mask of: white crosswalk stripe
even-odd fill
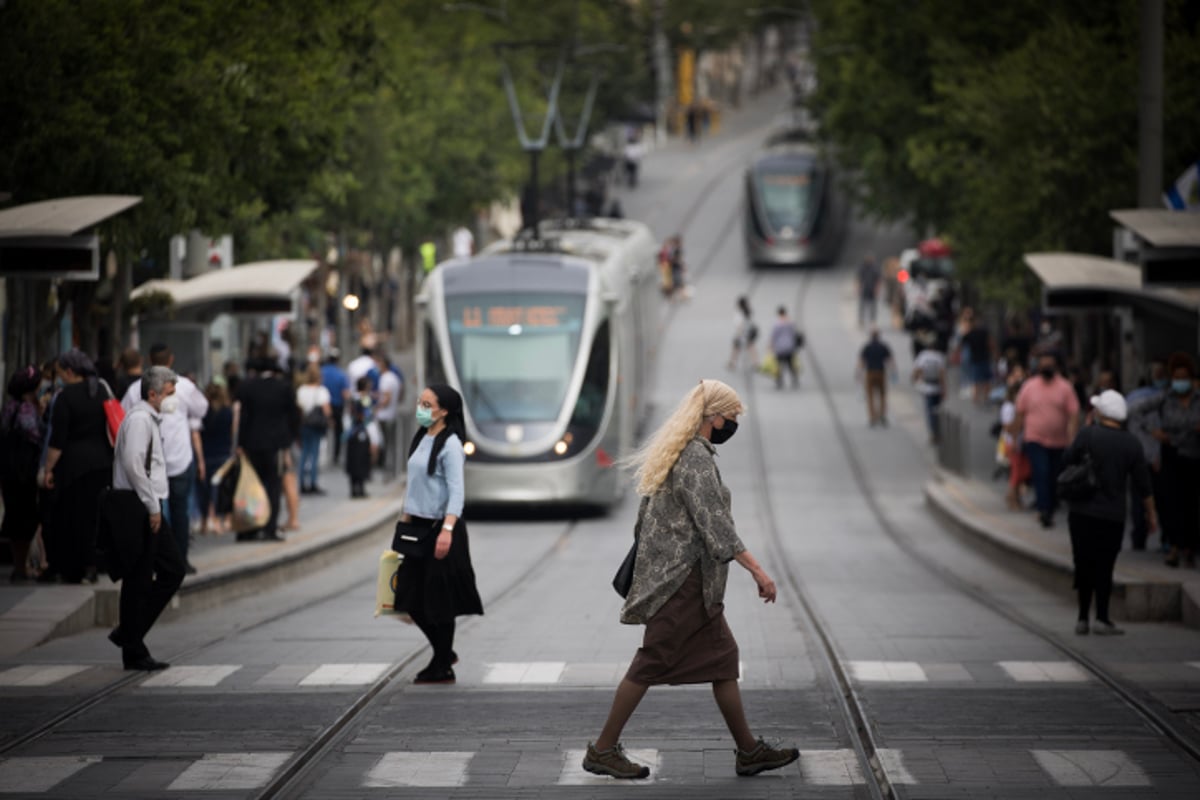
[[[801,750],[799,762],[801,772],[807,784],[833,786],[858,785],[866,784],[860,768],[856,752],[851,749],[836,749],[834,750]]]
[[[154,688],[171,687],[210,687],[218,685],[226,678],[242,668],[238,665],[207,665],[203,666],[178,666],[156,673],[142,682],[141,686]]]
[[[318,667],[301,680],[299,686],[338,686],[363,685],[371,683],[377,679],[393,665],[385,663],[352,663],[348,664],[324,664]]]
[[[437,787],[455,787],[464,785],[467,781],[469,765],[475,753],[467,752],[444,751],[440,752],[388,752],[368,772],[361,785],[367,788]]]
[[[1076,664],[1066,661],[1041,662],[1029,661],[1002,661],[997,664],[1014,680],[1021,683],[1032,682],[1049,682],[1060,683],[1083,682],[1088,681],[1088,675]]]
[[[0,760],[0,794],[17,794],[47,792],[81,770],[103,760],[100,756],[83,755],[85,756],[63,756],[17,757]]]
[[[1070,787],[1089,786],[1116,787],[1151,786],[1151,781],[1145,772],[1122,751],[1112,750],[1032,750],[1032,754],[1041,767],[1057,785]]]
[[[0,686],[27,687],[41,687],[51,685],[83,672],[90,668],[85,665],[36,665],[23,665],[0,671]]]
[[[928,678],[921,665],[915,662],[893,661],[850,661],[849,665],[852,676],[856,679],[863,682],[927,682]]]
[[[488,664],[482,682],[486,684],[553,684],[559,682],[567,665],[563,662],[502,662]]]
[[[166,788],[170,791],[218,791],[255,789],[266,785],[292,754],[287,752],[262,752],[258,753],[216,753],[206,754],[199,760],[192,763]]]
[[[904,763],[902,751],[894,749],[880,748],[875,751],[880,764],[890,783],[895,784],[917,784],[918,782],[908,770]]]

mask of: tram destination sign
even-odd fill
[[[460,323],[464,329],[497,328],[509,328],[515,325],[525,328],[561,328],[569,314],[567,306],[551,305],[526,305],[498,304],[492,305],[476,303],[463,305]]]

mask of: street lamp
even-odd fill
[[[354,294],[348,294],[344,296],[342,303],[343,307],[348,311],[354,312],[359,308],[360,302],[359,297]]]

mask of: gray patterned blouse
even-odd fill
[[[686,445],[659,490],[653,495],[642,499],[635,530],[638,537],[638,547],[631,589],[621,612],[621,623],[645,624],[679,589],[697,564],[701,569],[704,602],[709,614],[714,616],[722,609],[729,562],[746,549],[737,534],[731,513],[730,492],[722,481],[715,462],[715,448],[709,441],[697,436]]]

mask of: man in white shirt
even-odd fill
[[[184,580],[184,565],[170,531],[163,530],[163,504],[168,496],[168,481],[164,443],[160,428],[163,424],[162,406],[175,393],[178,378],[165,366],[151,366],[138,382],[140,398],[129,410],[119,430],[114,451],[113,485],[116,490],[133,490],[146,513],[135,518],[150,531],[123,531],[114,533],[141,545],[135,561],[122,577],[119,607],[119,626],[108,635],[111,641],[122,648],[124,668],[131,670],[157,670],[166,668],[169,664],[153,659],[144,642],[145,636]]]
[[[375,415],[382,429],[383,444],[380,460],[384,467],[394,473],[398,447],[396,439],[396,423],[399,404],[403,396],[404,385],[385,352],[377,350],[375,354],[376,364],[380,376],[378,384],[378,399]]]
[[[351,392],[356,390],[358,381],[365,376],[372,376],[372,389],[376,388],[378,376],[371,373],[376,370],[376,363],[373,353],[377,343],[376,337],[372,334],[364,335],[361,343],[362,351],[359,356],[350,361],[346,368],[346,372]]]
[[[190,532],[189,497],[195,478],[206,479],[200,433],[209,404],[202,391],[189,378],[177,376],[174,393],[163,402],[161,430],[169,490],[166,511],[167,521],[176,544],[177,551],[189,575],[196,572],[188,560],[188,544]],[[150,348],[149,359],[152,365],[170,369],[174,362],[173,352],[164,344],[155,344]],[[141,379],[131,384],[121,402],[127,414],[142,400]]]
[[[914,363],[912,378],[918,392],[924,399],[928,429],[930,433],[931,443],[936,444],[939,440],[939,421],[938,414],[945,392],[946,356],[935,347],[927,346],[918,353]]]
[[[465,226],[460,226],[452,233],[452,245],[454,257],[459,258],[468,258],[473,255],[474,247],[474,237],[471,231]]]

